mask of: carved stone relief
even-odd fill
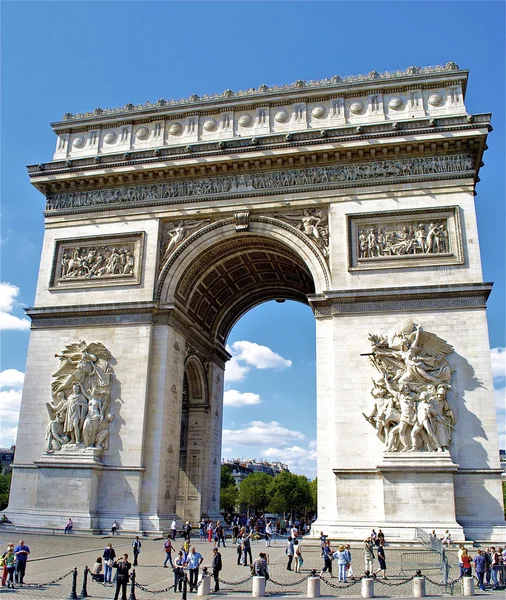
[[[327,259],[329,255],[329,235],[328,216],[327,211],[318,209],[302,209],[273,215],[277,218],[296,227],[301,231],[313,242],[317,245]]]
[[[189,235],[201,228],[210,223],[210,219],[193,220],[183,219],[178,221],[168,222],[163,222],[161,227],[160,246],[160,256],[159,267],[160,269],[172,253]]]
[[[448,264],[457,264],[463,262],[463,255],[459,214],[455,206],[442,209],[414,212],[405,211],[349,216],[350,250],[350,268],[367,269]]]
[[[387,334],[373,335],[368,336],[372,346],[372,352],[368,355],[371,363],[381,376],[373,382],[371,393],[374,400],[374,407],[364,417],[377,431],[377,435],[385,443],[385,452],[447,451],[451,443],[456,420],[447,398],[451,385],[452,370],[446,357],[453,352],[453,347],[435,334],[425,331],[409,317]]]
[[[45,403],[50,419],[46,435],[46,453],[63,453],[81,448],[108,449],[109,426],[114,417],[111,413],[111,394],[114,372],[111,363],[112,356],[102,343],[88,343],[81,341],[66,346],[61,355],[56,355],[60,360],[60,368],[53,374],[54,380],[51,385],[51,402]]]
[[[317,167],[262,172],[207,178],[182,180],[156,184],[151,184],[48,195],[46,206],[47,211],[115,204],[123,205],[163,200],[174,198],[199,197],[204,201],[208,195],[251,193],[274,189],[286,190],[286,188],[311,185],[337,186],[352,182],[400,178],[411,176],[460,173],[473,170],[473,160],[470,154],[459,154],[357,163],[341,164]]]
[[[115,236],[95,238],[81,238],[57,241],[51,283],[51,287],[82,287],[139,283],[143,238],[143,233]]]

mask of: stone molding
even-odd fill
[[[124,207],[179,204],[185,202],[208,202],[213,199],[271,194],[304,191],[310,186],[314,189],[327,189],[401,181],[417,181],[426,178],[435,179],[460,178],[464,176],[475,177],[473,156],[465,154],[430,156],[383,161],[342,164],[304,168],[297,168],[237,175],[217,176],[208,178],[173,181],[162,183],[100,189],[87,191],[47,195],[46,215],[72,213],[82,209],[86,212]]]
[[[329,78],[310,80],[298,80],[291,84],[269,86],[262,84],[258,89],[252,88],[235,92],[229,89],[221,93],[201,96],[194,94],[188,97],[177,100],[160,99],[155,103],[148,102],[138,105],[128,104],[123,107],[113,108],[98,108],[93,111],[73,114],[67,112],[63,117],[63,122],[53,123],[53,126],[64,125],[68,122],[101,118],[113,116],[128,118],[133,114],[152,112],[165,112],[171,108],[177,109],[186,107],[190,109],[194,107],[231,101],[235,99],[256,101],[257,103],[274,95],[286,95],[295,92],[320,90],[324,91],[338,89],[356,84],[371,83],[376,87],[386,82],[397,81],[416,80],[422,77],[438,75],[450,76],[457,75],[462,78],[468,71],[460,71],[458,65],[454,62],[449,62],[443,65],[421,67],[417,66],[412,66],[402,71],[388,71],[381,73],[375,71],[365,74],[342,77],[335,75]]]
[[[395,288],[329,291],[322,294],[310,296],[308,299],[316,318],[329,318],[341,315],[374,312],[379,312],[433,310],[443,310],[469,308],[485,308],[488,297],[492,289],[492,283],[476,283],[474,284],[458,284]]]

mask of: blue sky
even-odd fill
[[[56,141],[49,124],[65,114],[133,103],[209,93],[332,76],[400,69],[413,65],[435,65],[453,60],[470,72],[466,103],[469,112],[493,112],[494,133],[490,134],[476,200],[485,280],[496,282],[488,307],[490,337],[500,418],[502,448],[505,444],[504,428],[505,264],[504,112],[505,10],[504,2],[1,2],[2,192],[0,318],[2,328],[1,383],[2,423],[0,445],[10,445],[15,428],[29,335],[22,308],[33,304],[42,242],[44,197],[29,184],[25,165],[50,160]],[[298,472],[314,473],[315,405],[314,319],[308,307],[287,302],[283,304],[268,303],[249,312],[235,327],[228,342],[236,358],[228,376],[224,429],[224,455],[285,460]],[[238,444],[236,430],[249,445]]]

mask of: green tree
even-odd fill
[[[303,515],[312,510],[313,501],[309,482],[305,476],[301,475],[297,475],[287,472],[282,472],[271,480],[270,484],[267,491],[269,498],[269,511],[294,515],[296,513]]]
[[[235,486],[235,480],[232,474],[231,468],[227,465],[221,465],[221,470],[220,489],[224,489],[232,485]]]
[[[239,492],[239,501],[248,507],[248,512],[257,513],[261,513],[265,511],[268,501],[267,489],[272,479],[267,473],[256,472],[249,475],[241,482]]]
[[[4,474],[0,469],[0,510],[4,509],[8,506],[11,480],[11,473]]]
[[[318,483],[317,478],[316,478],[309,482],[309,483],[312,500],[312,504],[311,509],[312,512],[316,513],[317,509],[317,493]]]

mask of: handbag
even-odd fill
[[[112,559],[108,559],[107,564],[109,567],[113,567],[114,563],[114,560]]]

